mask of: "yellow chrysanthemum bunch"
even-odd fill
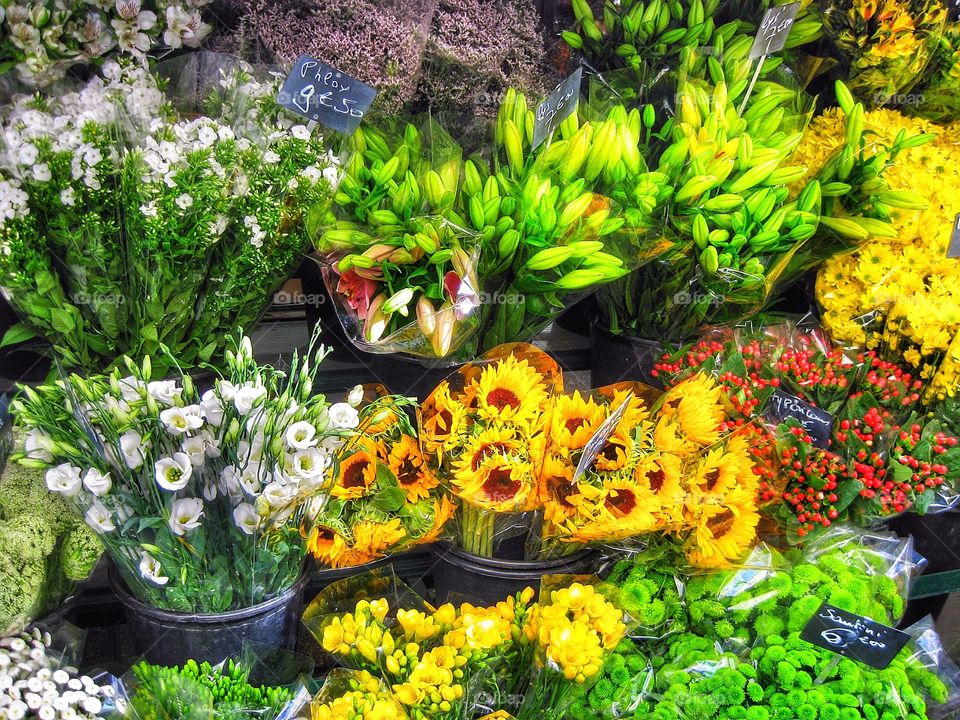
[[[533,611],[525,628],[526,636],[536,644],[538,664],[559,673],[568,681],[583,683],[598,672],[603,662],[605,652],[616,646],[626,633],[623,613],[592,586],[574,582],[570,586],[547,592],[548,598]]]
[[[365,671],[350,671],[336,670],[331,675],[324,687],[311,704],[311,720],[407,720],[407,716],[392,693],[386,690],[379,679]]]
[[[893,110],[881,109],[866,113],[864,125],[884,140],[892,140],[902,128],[908,133],[930,133],[936,136],[934,142],[906,150],[900,161],[888,170],[887,180],[894,189],[913,191],[928,199],[931,207],[922,211],[899,210],[891,219],[899,234],[896,239],[872,239],[853,253],[827,260],[817,278],[817,297],[823,311],[823,323],[837,342],[874,349],[907,363],[922,378],[928,381],[928,398],[955,394],[960,373],[960,339],[960,261],[946,256],[956,212],[960,207],[960,123],[943,126],[924,120],[905,116]],[[845,138],[840,112],[832,108],[813,120],[793,160],[799,164],[817,168]]]

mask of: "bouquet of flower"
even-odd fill
[[[339,662],[362,673],[354,679],[365,680],[365,704],[387,704],[391,696],[410,718],[429,720],[455,720],[472,717],[468,698],[481,688],[499,696],[502,686],[508,687],[529,668],[529,642],[523,630],[535,606],[530,605],[534,592],[529,589],[492,607],[483,608],[464,603],[458,607],[448,604],[434,609],[391,578],[375,573],[339,581],[324,589],[305,611],[304,622],[322,647]],[[341,697],[356,699],[356,688],[341,688],[338,697],[327,691],[322,700],[330,709],[345,702]],[[390,691],[371,689],[373,677],[381,677]]]
[[[326,498],[324,487],[337,473],[333,454],[351,428],[340,425],[343,409],[312,393],[312,386],[325,352],[322,346],[301,359],[295,356],[287,373],[259,365],[252,358],[250,341],[234,337],[227,353],[228,375],[201,394],[188,376],[153,382],[150,356],[139,365],[125,358],[129,375],[70,377],[55,385],[27,388],[13,406],[19,422],[32,430],[34,447],[20,457],[23,462],[47,468],[46,487],[64,497],[98,534],[130,589],[142,600],[154,606],[174,610],[209,613],[253,606],[289,588],[302,573],[310,519],[320,511]]]
[[[958,79],[960,79],[960,25],[956,22],[947,22],[924,76],[916,86],[914,94],[917,102],[905,105],[904,109],[912,114],[931,119],[943,123],[948,123],[960,119],[960,107],[957,100]]]
[[[855,94],[866,104],[872,106],[884,105],[911,91],[936,53],[947,18],[947,5],[937,0],[884,0],[881,4],[859,0],[819,0],[824,33],[846,74],[844,80]]]
[[[681,538],[686,544],[689,561],[697,565],[716,566],[737,558],[752,544],[759,516],[756,507],[757,476],[750,453],[747,433],[727,434],[723,430],[730,425],[722,401],[722,390],[709,376],[695,376],[674,387],[656,401],[651,411],[628,388],[616,386],[596,392],[602,401],[575,395],[558,397],[552,415],[551,441],[543,472],[546,510],[545,541],[614,543],[656,533]],[[585,446],[597,444],[586,459]]]
[[[956,393],[960,321],[956,313],[960,303],[956,289],[960,271],[955,260],[946,256],[955,214],[948,192],[955,167],[957,127],[942,127],[889,110],[876,110],[865,114],[865,126],[885,142],[901,132],[913,135],[925,134],[935,137],[929,145],[904,150],[903,161],[890,169],[888,176],[891,186],[930,199],[941,198],[920,211],[908,210],[890,216],[898,236],[872,240],[853,253],[828,260],[817,275],[817,301],[822,309],[823,324],[837,342],[877,351],[881,357],[904,365],[912,374],[926,381],[925,400],[930,401]],[[811,131],[819,140],[802,142],[797,154],[813,164],[838,141],[840,131],[835,113],[829,111],[813,121]]]
[[[460,547],[475,554],[493,558],[499,551],[498,546],[505,540],[525,536],[532,526],[531,513],[541,507],[539,482],[550,419],[552,396],[563,388],[558,364],[543,352],[529,345],[515,344],[495,349],[477,361],[463,366],[450,378],[442,382],[421,405],[418,411],[421,447],[427,466],[460,502],[457,514],[457,541]]]
[[[213,28],[202,20],[201,8],[212,0],[158,0],[153,2],[138,0],[123,0],[117,3],[42,0],[24,5],[6,3],[0,21],[0,72],[16,71],[18,79],[27,84],[40,87],[47,86],[64,77],[67,71],[74,65],[99,62],[114,49],[145,64],[150,50],[159,45],[171,50],[182,48],[197,48]]]
[[[364,670],[358,671],[335,667],[327,676],[322,687],[311,703],[310,710],[310,720],[338,720],[345,718],[389,720],[409,720],[407,715],[400,704],[381,679]]]
[[[923,203],[921,198],[891,192],[881,177],[898,153],[930,138],[898,136],[889,147],[870,143],[862,124],[863,106],[854,104],[842,85],[837,85],[847,121],[845,147],[821,166],[793,195],[789,186],[808,175],[805,165],[783,165],[801,140],[804,121],[798,125],[786,118],[782,104],[795,97],[797,91],[772,82],[758,97],[755,91],[741,117],[734,103],[733,86],[697,82],[681,84],[678,112],[657,135],[666,147],[659,152],[659,169],[675,189],[669,208],[669,230],[678,237],[673,254],[599,291],[600,306],[614,333],[629,331],[642,337],[663,338],[675,342],[695,334],[703,325],[738,321],[759,311],[804,270],[841,251],[849,249],[872,235],[890,236],[895,232],[883,218],[888,205],[913,206]],[[650,108],[651,128],[656,123],[656,113]]]
[[[20,97],[6,117],[4,151],[0,157],[0,181],[6,208],[0,233],[0,287],[25,324],[10,330],[6,343],[38,334],[48,339],[66,368],[102,371],[124,353],[156,355],[165,344],[184,366],[222,358],[223,338],[238,326],[253,323],[269,300],[269,293],[285,279],[306,245],[308,214],[323,208],[338,174],[320,139],[281,114],[275,102],[276,80],[262,84],[241,68],[225,78],[214,116],[176,120],[153,78],[144,71],[110,64],[103,69],[107,80],[93,79],[84,90],[48,102]],[[157,356],[159,374],[165,359]]]
[[[357,435],[345,443],[336,453],[338,471],[331,488],[331,497],[315,519],[307,542],[309,551],[326,567],[346,567],[362,564],[391,553],[406,551],[417,545],[433,542],[456,509],[447,495],[439,493],[439,483],[422,452],[413,427],[405,411],[408,400],[395,397],[380,397],[371,402],[357,414]]]
[[[525,637],[534,646],[534,672],[529,689],[517,713],[518,720],[532,720],[546,713],[548,717],[563,717],[577,688],[595,681],[606,659],[626,635],[629,618],[594,585],[570,580],[561,576],[553,589],[543,588],[541,601],[532,611],[524,628]]]
[[[755,435],[751,452],[769,468],[759,485],[760,502],[782,499],[770,508],[787,529],[793,541],[847,519],[864,522],[913,509],[918,512],[949,507],[960,468],[955,439],[947,426],[918,412],[922,384],[900,366],[868,353],[851,357],[829,343],[819,332],[805,333],[783,326],[729,334],[724,340],[707,339],[665,356],[653,371],[669,386],[692,373],[708,372],[717,378],[740,423],[769,415],[773,393],[782,391],[828,413],[832,421],[826,442],[816,442],[814,425],[775,415],[769,422],[775,429],[775,441],[766,435]]]

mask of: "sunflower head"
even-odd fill
[[[496,456],[492,456],[483,460],[477,470],[462,484],[458,486],[458,495],[467,502],[480,508],[501,512],[517,512],[525,510],[537,500],[530,464],[524,461],[512,461]]]
[[[704,374],[697,374],[673,387],[666,393],[660,409],[660,417],[675,421],[678,425],[682,437],[701,446],[708,446],[716,442],[720,436],[720,427],[726,416],[722,403],[722,389],[712,378]]]
[[[374,558],[355,552],[350,546],[344,529],[335,521],[317,523],[311,531],[307,540],[307,550],[321,563],[326,567],[335,568],[350,567],[368,562]]]
[[[398,485],[406,494],[408,502],[416,502],[429,496],[430,491],[438,485],[438,481],[436,477],[427,465],[421,453],[418,443],[412,436],[404,434],[390,449],[387,458],[387,464],[397,480]]]
[[[363,520],[355,523],[352,529],[354,538],[353,547],[355,551],[363,555],[374,557],[381,557],[387,551],[402,541],[407,535],[402,525],[400,518],[394,518],[386,522],[378,522],[370,520]]]
[[[573,474],[573,469],[570,463],[561,458],[554,455],[548,455],[545,459],[539,474],[539,493],[545,509],[545,517],[548,521],[559,523],[573,515],[576,511],[575,506],[569,502],[569,497],[577,492],[577,486],[572,482]]]
[[[682,473],[682,462],[679,457],[668,454],[656,454],[640,461],[635,468],[633,478],[634,484],[645,492],[649,492],[653,505],[662,518],[673,520],[681,516],[685,494],[681,481]]]
[[[377,447],[372,443],[365,441],[361,441],[353,447],[351,452],[340,459],[336,482],[331,492],[332,497],[342,500],[349,500],[363,497],[374,483],[376,479],[378,463],[378,454]]]
[[[591,438],[605,418],[604,408],[591,397],[584,398],[578,390],[571,395],[561,395],[556,398],[551,412],[552,442],[563,452],[581,450]]]
[[[433,392],[421,406],[418,412],[421,440],[427,453],[442,453],[450,450],[458,444],[461,435],[466,428],[467,410],[463,404],[451,397],[449,383],[443,382]]]
[[[730,494],[723,505],[706,505],[701,508],[699,520],[687,543],[687,555],[690,562],[698,567],[723,567],[741,556],[753,543],[756,537],[756,528],[760,518],[753,495],[738,490]]]
[[[519,360],[511,355],[484,367],[477,378],[470,383],[470,391],[474,394],[476,411],[479,417],[485,421],[512,423],[536,431],[539,427],[548,398],[547,385],[542,375],[525,360]]]
[[[592,466],[596,472],[614,472],[624,469],[629,463],[633,449],[634,442],[629,433],[618,431],[612,434],[604,445],[595,459]]]
[[[516,429],[510,426],[499,424],[495,424],[471,436],[465,443],[461,455],[453,463],[454,473],[453,482],[460,487],[470,483],[484,461],[489,458],[498,457],[505,462],[517,458],[525,447],[518,436]]]

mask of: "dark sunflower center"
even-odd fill
[[[358,459],[348,465],[343,474],[343,486],[347,488],[357,487],[361,487],[365,485],[365,480],[364,475],[366,470],[369,466],[369,461],[362,459]]]
[[[565,427],[568,432],[572,434],[578,430],[587,422],[587,418],[583,417],[574,417],[569,419],[565,423]]]
[[[511,390],[504,388],[495,388],[488,393],[486,397],[487,404],[499,410],[501,410],[509,406],[513,408],[518,407],[520,403],[518,396]]]
[[[710,519],[707,524],[715,539],[719,539],[726,535],[732,528],[735,520],[735,516],[730,510],[726,510]]]
[[[619,453],[622,449],[622,445],[620,443],[612,442],[608,442],[600,452],[600,457],[609,462],[616,462],[619,458]]]
[[[546,482],[554,497],[563,505],[569,507],[573,507],[569,502],[569,497],[575,492],[575,487],[567,478],[560,476],[551,476]]]
[[[398,483],[403,486],[407,486],[415,484],[419,478],[418,469],[409,458],[404,458],[397,474]]]
[[[445,409],[438,413],[439,421],[438,426],[441,426],[445,431],[449,432],[452,426],[452,422],[453,418],[452,414],[449,410]]]
[[[506,453],[508,449],[504,443],[498,442],[493,442],[482,445],[473,456],[471,464],[474,471],[478,469],[484,459],[491,457],[497,454]]]
[[[520,488],[520,482],[512,478],[509,468],[498,468],[491,471],[483,485],[485,495],[492,500],[497,501],[502,501],[514,497]]]
[[[325,527],[319,527],[317,535],[319,540],[326,542],[331,542],[334,540],[335,536],[333,529]]]
[[[654,470],[647,473],[647,477],[649,484],[651,490],[655,493],[659,492],[662,488],[665,481],[665,474],[662,468],[658,467]]]
[[[718,469],[714,468],[707,472],[705,476],[706,485],[705,486],[708,491],[712,491],[717,484],[720,478],[720,474]]]
[[[618,490],[616,496],[608,496],[605,501],[606,506],[612,510],[623,515],[628,515],[636,506],[636,498],[633,493],[627,490]]]

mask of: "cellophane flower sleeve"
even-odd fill
[[[310,720],[338,720],[343,717],[376,718],[386,720],[407,720],[408,716],[387,685],[378,677],[366,671],[335,668],[327,676],[322,687],[312,700],[310,707]]]
[[[527,542],[542,513],[540,483],[555,394],[562,392],[563,382],[559,366],[549,355],[531,345],[516,343],[499,346],[473,362],[462,366],[443,381],[420,406],[418,416],[421,450],[430,469],[459,503],[455,521],[450,524],[453,540],[465,551],[486,557],[525,559]]]
[[[416,123],[386,120],[361,126],[349,140],[349,158],[333,212],[328,216],[314,241],[322,262],[324,279],[347,334],[357,346],[368,352],[385,353],[401,352],[424,358],[441,359],[456,353],[478,328],[478,309],[481,302],[477,268],[482,253],[476,237],[452,211],[460,186],[462,150],[435,120],[427,118]]]
[[[182,666],[163,666],[150,664],[145,660],[137,661],[119,681],[118,707],[124,707],[126,716],[139,720],[151,720],[158,717],[182,718],[188,720],[211,718],[218,720],[240,717],[255,718],[259,720],[281,720],[294,717],[310,698],[306,683],[313,671],[313,660],[288,651],[245,645],[240,658],[227,658],[216,664],[189,660]]]

